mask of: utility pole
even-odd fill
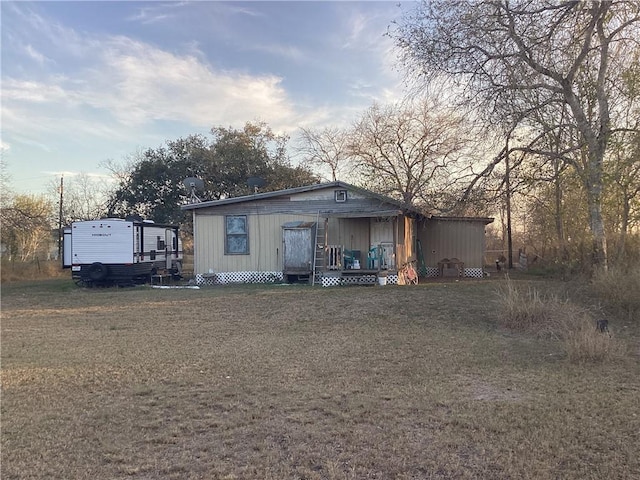
[[[61,175],[59,191],[60,192],[59,203],[59,223],[58,254],[58,258],[60,259],[62,254],[63,232],[62,220],[63,212],[63,175]]]
[[[510,178],[509,146],[509,137],[508,135],[506,140],[505,161],[505,177],[507,221],[507,235],[508,257],[508,268],[513,270],[513,249],[512,240],[511,217],[511,201]]]

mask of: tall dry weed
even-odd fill
[[[3,258],[0,265],[0,279],[1,283],[10,282],[32,280],[39,280],[64,277],[66,276],[71,277],[69,270],[64,270],[61,265],[60,261],[55,260],[49,261],[34,260],[25,262],[17,261],[9,261]]]
[[[621,358],[626,354],[626,345],[614,336],[612,331],[601,332],[596,326],[596,319],[590,311],[552,294],[544,295],[531,286],[519,287],[508,276],[505,281],[498,289],[500,320],[504,326],[515,330],[526,331],[542,336],[555,338],[561,345],[569,361],[576,363],[609,361]]]
[[[574,325],[569,329],[565,331],[562,340],[569,361],[576,363],[585,363],[609,361],[621,358],[626,354],[626,348],[624,344],[615,338],[611,332],[601,332],[595,328],[593,322],[583,321]]]
[[[539,332],[546,330],[550,322],[559,299],[555,296],[545,297],[539,293],[539,291],[528,285],[526,288],[518,287],[515,282],[507,276],[504,282],[499,285],[497,293],[499,306],[500,318],[501,323],[505,326],[517,330],[523,330]]]
[[[606,271],[600,271],[595,274],[591,283],[591,287],[595,295],[612,310],[623,313],[630,318],[640,322],[640,267],[638,265],[625,268],[617,267],[611,268]]]

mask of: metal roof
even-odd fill
[[[181,210],[193,210],[210,207],[260,200],[291,195],[325,189],[334,188],[338,188],[348,190],[359,193],[367,197],[376,198],[385,203],[396,206],[400,211],[411,212],[420,216],[427,216],[425,213],[412,206],[408,206],[390,197],[383,195],[340,181],[333,182],[321,183],[281,190],[223,199],[190,204],[181,206]]]
[[[488,225],[495,220],[489,217],[471,217],[437,216],[431,215],[413,206],[409,206],[393,198],[359,187],[340,181],[333,181],[286,189],[223,199],[190,204],[181,206],[181,210],[194,210],[206,208],[281,197],[319,190],[334,188],[347,190],[358,193],[366,197],[377,199],[386,204],[398,208],[394,209],[384,208],[377,212],[360,212],[356,211],[348,212],[320,212],[332,216],[349,218],[362,217],[368,217],[372,215],[383,216],[394,216],[404,212],[413,214],[419,217],[440,221],[456,221],[481,222]]]
[[[480,222],[485,224],[489,224],[493,222],[495,218],[487,217],[466,217],[462,216],[458,217],[454,216],[432,216],[428,217],[432,220],[441,221],[455,221]]]

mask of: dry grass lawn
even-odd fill
[[[617,336],[629,344],[630,355],[614,363],[575,365],[566,360],[557,341],[499,327],[493,302],[495,281],[477,281],[427,284],[414,287],[352,287],[325,289],[302,286],[217,287],[198,290],[130,289],[79,289],[66,279],[30,284],[9,284],[2,290],[2,479],[189,479],[428,479],[433,478],[640,479],[640,371],[637,330],[613,323]]]

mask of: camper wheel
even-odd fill
[[[108,272],[107,266],[99,262],[95,262],[89,266],[88,270],[89,278],[93,281],[100,281],[104,280],[107,276]]]

